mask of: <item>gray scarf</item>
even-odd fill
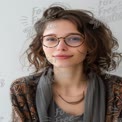
[[[105,89],[104,84],[101,78],[93,72],[90,72],[88,75],[89,82],[88,83],[88,87],[85,99],[85,110],[84,115],[83,122],[105,122]],[[52,117],[49,117],[47,112],[50,106],[53,107],[52,116],[54,116],[55,109],[52,103],[53,97],[52,92],[51,85],[53,82],[53,68],[49,67],[48,67],[44,69],[39,81],[37,88],[36,95],[36,105],[39,118],[39,121],[42,122],[49,122],[54,121],[50,118]]]

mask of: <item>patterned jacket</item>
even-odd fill
[[[19,78],[12,82],[10,89],[10,94],[12,105],[12,115],[13,121],[11,122],[39,122],[39,120],[37,112],[35,98],[36,94],[36,90],[38,82],[41,76],[41,73],[37,73],[39,74],[35,74],[27,76],[26,76]],[[106,74],[107,75],[102,75],[101,78],[103,79],[106,89],[106,122],[122,122],[122,78],[119,76],[112,75],[108,75]]]

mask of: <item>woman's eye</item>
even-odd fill
[[[56,41],[56,39],[54,38],[47,38],[46,41]]]
[[[81,41],[81,38],[79,37],[72,37],[67,40],[74,41]]]
[[[79,40],[77,41],[81,40],[81,39],[77,37],[73,37],[72,40],[77,40],[75,41]]]

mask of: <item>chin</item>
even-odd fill
[[[62,64],[57,63],[59,64],[53,64],[54,67],[64,68],[69,67],[73,66],[70,64],[66,64],[60,63]]]
[[[61,68],[62,68],[75,67],[77,66],[75,65],[82,65],[80,64],[68,64],[70,63],[66,64],[60,63],[62,64],[53,64],[54,67]]]

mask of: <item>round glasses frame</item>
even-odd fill
[[[64,37],[57,37],[54,35],[46,35],[41,37],[42,42],[43,46],[50,48],[56,47],[59,43],[61,38],[64,39],[65,44],[69,46],[72,47],[78,47],[82,45],[85,41],[85,36],[82,34],[70,34]],[[80,42],[82,43],[77,46],[72,46],[68,44],[67,44],[66,39],[68,37],[72,35],[77,35],[81,36],[83,40]],[[48,36],[52,36],[56,38],[57,40],[57,44],[56,45],[52,47],[53,46],[50,47],[43,44],[43,38],[48,37]]]

